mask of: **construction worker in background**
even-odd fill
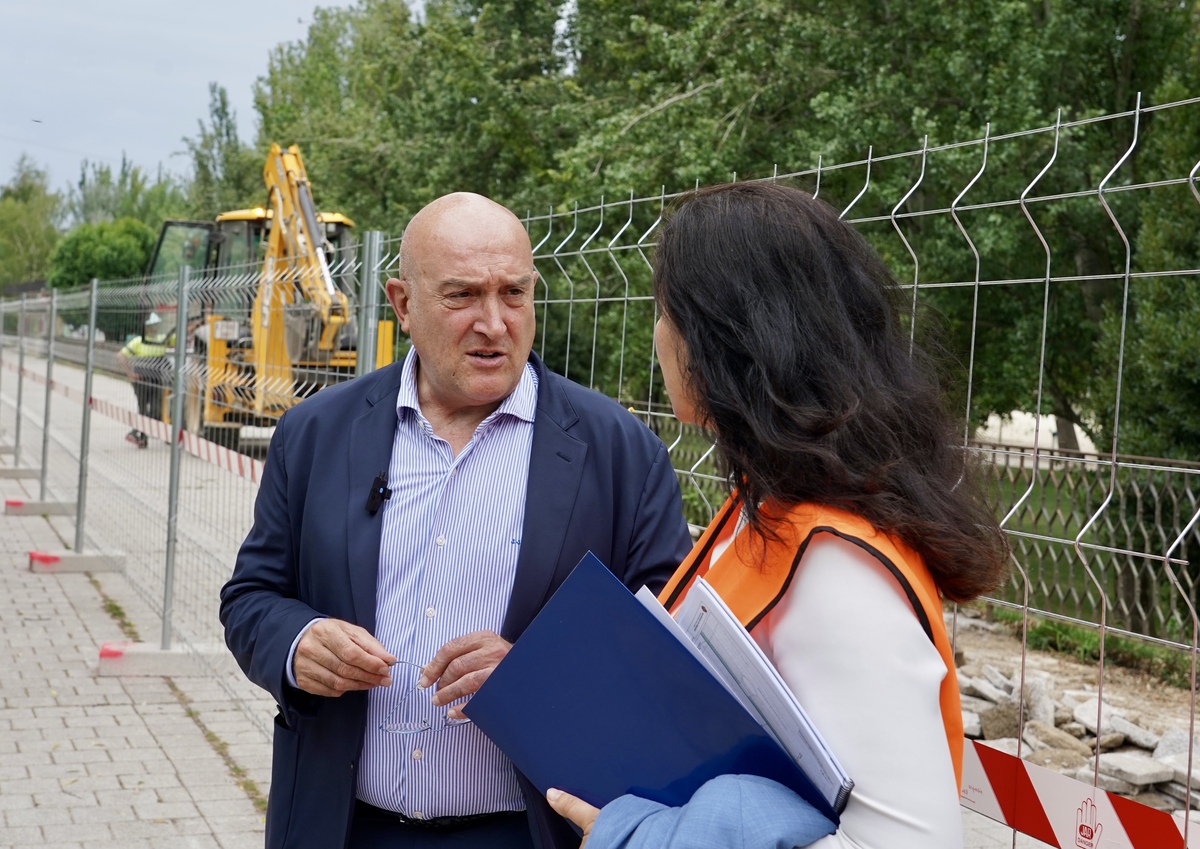
[[[145,321],[143,334],[130,340],[118,355],[119,362],[131,380],[138,404],[138,411],[141,415],[157,420],[163,420],[164,391],[170,379],[171,365],[167,352],[173,340],[164,331],[164,325],[160,316],[152,311]],[[148,435],[136,427],[126,435],[126,440],[143,449],[148,446]]]

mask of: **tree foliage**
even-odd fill
[[[393,0],[365,0],[356,8],[317,11],[306,41],[276,48],[256,89],[261,148],[273,141],[300,144],[321,207],[349,212],[359,225],[397,231],[421,205],[453,188],[476,191],[507,201],[532,195],[547,199],[561,195],[553,170],[554,153],[570,141],[555,118],[563,103],[568,82],[554,47],[557,4],[521,2],[476,3],[435,0],[425,4],[423,20],[415,20],[404,3]]]
[[[219,212],[262,205],[266,202],[262,176],[263,158],[252,148],[241,141],[237,127],[236,114],[229,104],[227,90],[213,82],[210,86],[209,121],[199,121],[197,137],[183,139],[192,160],[193,174],[187,193],[187,208],[192,218],[211,221]]]
[[[980,136],[988,122],[996,135],[1071,120],[1130,110],[1139,90],[1158,103],[1168,90],[1161,87],[1197,43],[1197,9],[1171,0],[1001,0],[988,4],[805,0],[577,0],[573,2],[430,0],[419,20],[398,0],[362,0],[357,7],[318,11],[305,40],[276,48],[256,89],[261,148],[271,141],[301,144],[322,206],[342,209],[364,226],[397,232],[417,208],[445,191],[480,191],[522,212],[653,191],[808,167],[862,158],[869,146],[885,154]],[[1050,242],[1051,276],[1091,277],[1079,283],[997,288],[975,305],[964,290],[935,291],[927,297],[923,332],[935,327],[960,363],[976,355],[971,419],[1038,407],[1059,417],[1064,438],[1076,423],[1096,439],[1105,439],[1106,321],[1121,299],[1121,285],[1102,280],[1123,268],[1124,248],[1099,203],[1077,198],[1039,205],[1033,215]],[[1038,279],[1047,275],[1045,254],[1025,216],[1011,209],[963,216],[984,256],[983,279]],[[1130,145],[1130,123],[1112,122],[1063,134],[1057,159],[1038,192],[1068,196],[1093,188]],[[968,281],[974,274],[973,255],[957,230],[918,219],[906,223],[905,237],[920,245],[921,281]],[[982,195],[1016,199],[1051,154],[1053,133],[992,146]],[[977,165],[978,149],[941,154],[907,208],[919,210],[948,205],[945,186],[964,186]],[[860,208],[864,216],[885,214],[916,180],[915,159],[877,167]],[[890,225],[863,228],[904,281],[917,271]],[[830,174],[824,195],[843,204],[855,195],[861,174]],[[1139,147],[1118,179],[1129,183],[1153,166],[1157,151]],[[1141,229],[1137,199],[1113,195],[1111,202],[1133,232]],[[1044,362],[1040,354],[1044,303],[1050,319]],[[607,283],[622,286],[625,278],[610,271]],[[961,376],[950,388],[963,400]],[[588,268],[565,271],[588,280]]]
[[[1191,382],[1200,348],[1171,324],[1182,315],[1197,327],[1191,277],[1138,278],[1125,297],[1123,240],[1094,193],[1099,182],[1132,146],[1132,121],[1109,121],[1021,136],[1018,131],[1129,111],[1143,92],[1143,106],[1185,99],[1200,90],[1200,5],[1169,0],[1002,0],[986,4],[841,0],[428,0],[418,15],[402,0],[361,0],[349,8],[317,9],[305,38],[273,49],[254,90],[259,136],[243,142],[225,91],[213,84],[208,117],[186,143],[195,171],[185,199],[191,216],[208,220],[222,210],[262,204],[262,159],[270,142],[301,145],[320,208],[345,212],[363,228],[398,233],[415,210],[444,192],[466,189],[486,194],[518,211],[541,212],[707,183],[860,160],[871,146],[876,154],[912,151],[992,134],[985,175],[967,199],[1016,199],[1054,156],[1034,195],[1055,198],[1029,206],[1030,221],[1016,205],[963,212],[962,221],[979,252],[981,280],[1056,280],[1052,285],[994,286],[929,289],[923,295],[916,328],[948,349],[948,389],[973,421],[1034,408],[1057,416],[1062,438],[1079,426],[1102,444],[1112,436],[1117,358],[1124,352],[1127,449],[1143,453],[1196,452],[1200,435],[1191,431],[1200,392]],[[876,163],[854,215],[902,282],[971,282],[977,272],[971,246],[944,214],[906,219],[899,228],[919,257],[919,269],[888,218],[906,192],[905,212],[944,210],[980,166],[979,145]],[[1196,268],[1196,200],[1185,185],[1104,196],[1132,243],[1132,269]],[[546,345],[562,367],[587,362],[586,379],[608,386],[627,362],[649,362],[649,334],[613,310],[588,316],[551,306]],[[1200,155],[1195,109],[1143,114],[1143,137],[1113,178],[1113,186],[1179,178]],[[547,291],[567,297],[581,284],[605,296],[648,293],[645,259],[632,253],[589,265],[579,257],[547,270]],[[116,173],[86,170],[73,206],[82,221],[124,216],[151,220],[132,199],[149,194],[147,178],[127,163]],[[863,169],[843,168],[824,173],[821,196],[844,205],[863,187]],[[966,411],[965,365],[974,359],[970,406]]]
[[[48,188],[46,172],[38,168],[32,160],[23,156],[18,160],[11,180],[0,186],[0,287],[44,279],[48,273],[51,253],[59,237],[57,228],[62,212],[62,198]]]
[[[1200,456],[1200,277],[1179,273],[1200,268],[1200,164],[1200,115],[1190,111],[1162,118],[1173,123],[1169,132],[1154,133],[1146,153],[1145,179],[1152,181],[1177,181],[1180,176],[1194,174],[1190,183],[1163,186],[1147,193],[1139,206],[1132,270],[1157,274],[1130,281],[1130,309],[1109,311],[1102,322],[1099,346],[1106,353],[1110,368],[1101,383],[1101,397],[1115,399],[1118,358],[1120,362],[1122,410],[1110,405],[1099,412],[1108,433],[1119,420],[1119,444],[1125,453],[1193,460]],[[1200,45],[1193,43],[1190,55],[1165,77],[1156,93],[1156,101],[1169,102],[1194,95],[1200,83]]]
[[[80,225],[64,237],[55,248],[51,261],[49,285],[59,288],[73,288],[87,284],[91,279],[112,280],[138,277],[144,274],[158,235],[145,224],[133,218],[121,218],[114,221]]]
[[[180,181],[165,174],[160,167],[153,180],[139,167],[123,156],[119,168],[115,171],[105,163],[82,163],[79,179],[68,200],[68,211],[73,224],[94,224],[113,221],[120,218],[134,218],[156,231],[165,219],[185,214],[187,207],[185,189]]]

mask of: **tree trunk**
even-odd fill
[[[1080,447],[1074,425],[1072,421],[1061,415],[1056,415],[1055,419],[1057,434],[1057,444],[1058,448],[1070,451],[1079,451]]]

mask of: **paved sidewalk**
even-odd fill
[[[42,847],[58,849],[249,849],[262,846],[263,818],[220,750],[234,742],[269,766],[268,746],[245,718],[210,680],[194,678],[101,678],[96,675],[98,648],[103,642],[127,639],[105,603],[119,605],[144,639],[155,639],[157,626],[122,575],[44,575],[28,572],[28,550],[64,548],[64,524],[41,517],[0,517],[0,708],[0,847]],[[37,482],[0,481],[0,496],[29,499]],[[260,770],[258,792],[267,792]]]
[[[97,678],[98,646],[130,637],[117,620],[122,614],[139,639],[156,644],[162,623],[144,597],[148,576],[138,571],[139,586],[120,573],[43,575],[28,572],[28,551],[67,548],[75,535],[72,517],[12,517],[0,516],[0,849],[49,846],[58,849],[208,849],[256,849],[263,844],[263,818],[255,803],[265,798],[269,785],[270,747],[264,733],[274,707],[263,694],[230,698],[229,680],[216,677]],[[127,546],[146,522],[102,502],[145,487],[135,475],[121,476],[111,470],[113,490],[94,494],[90,514]],[[1044,845],[964,809],[965,849],[1033,849]],[[34,500],[38,482],[0,480],[0,497]],[[82,383],[76,369],[59,363],[54,377],[61,382]],[[55,427],[77,427],[77,406],[55,420]],[[12,401],[0,405],[0,421],[10,421]],[[126,397],[128,388],[114,383],[101,389]],[[34,420],[40,424],[40,403],[27,402]],[[77,430],[63,434],[67,445],[77,444]],[[30,432],[27,464],[38,446]],[[73,482],[76,466],[58,471]]]
[[[254,776],[257,793],[266,798],[270,752],[259,731],[211,680],[196,678],[98,678],[96,673],[99,644],[126,638],[105,602],[117,603],[146,639],[154,639],[156,622],[121,575],[41,575],[28,572],[27,551],[62,547],[66,520],[52,522],[40,517],[0,517],[0,662],[4,671],[0,676],[0,848],[41,847],[49,849],[254,849],[263,845],[263,818],[230,766]],[[964,809],[966,849],[1000,849],[1013,846],[1012,831]],[[28,484],[0,480],[0,496],[29,498]],[[1020,835],[1015,845],[1023,849],[1045,845]]]

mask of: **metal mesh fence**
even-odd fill
[[[217,614],[219,591],[250,525],[261,465],[272,426],[282,412],[323,386],[354,375],[359,252],[353,245],[330,259],[331,278],[351,306],[347,322],[330,344],[322,345],[323,320],[299,294],[301,281],[286,267],[269,274],[254,264],[192,276],[104,282],[96,292],[94,334],[89,328],[90,290],[66,292],[56,296],[57,316],[49,320],[50,298],[0,304],[5,408],[23,427],[13,464],[48,473],[48,495],[75,506],[81,455],[88,468],[85,531],[76,544],[86,551],[121,560],[130,583],[164,622],[163,645],[179,642],[205,650],[224,643]],[[269,698],[248,684],[227,655],[211,669],[233,697],[242,702],[265,735],[269,733]],[[94,339],[90,430],[85,452],[81,446],[80,424],[89,338]],[[50,464],[39,464],[43,396],[52,402]],[[46,392],[47,349],[52,339],[58,370]],[[183,426],[178,441],[173,419]],[[16,427],[5,425],[6,438]]]
[[[995,602],[1193,649],[1198,462],[1149,458],[1124,446],[1158,427],[1134,401],[1146,393],[1135,382],[1141,319],[1129,304],[1189,305],[1200,279],[1196,252],[1161,250],[1141,238],[1150,223],[1168,216],[1186,234],[1200,225],[1199,153],[1162,154],[1159,138],[1169,127],[1200,124],[1195,100],[1034,128],[890,154],[772,174],[769,178],[807,189],[833,205],[874,244],[901,283],[910,333],[947,351],[947,402],[967,420],[962,443],[992,470],[990,495],[1013,545],[1013,577]],[[50,339],[55,359],[46,490],[60,500],[74,500],[80,456],[78,425],[88,338],[96,341],[88,507],[87,545],[125,553],[129,578],[168,620],[172,637],[194,645],[220,643],[217,595],[250,524],[261,459],[277,415],[322,387],[402,358],[408,342],[392,331],[384,281],[397,272],[400,238],[371,233],[330,258],[331,279],[348,308],[336,330],[304,296],[295,272],[252,264],[169,278],[105,282],[98,290],[94,333],[88,328],[89,291],[61,292],[53,319],[48,297],[0,302],[0,442],[12,444],[20,423],[19,465],[35,466],[42,439],[42,399]],[[553,370],[619,400],[662,438],[680,475],[688,521],[703,526],[723,498],[725,488],[709,435],[674,419],[654,362],[651,263],[656,234],[676,195],[659,191],[525,215],[538,271],[536,350]],[[993,411],[1025,410],[1037,424],[1028,442],[1008,445],[978,443],[972,435]],[[231,667],[215,672],[263,723],[261,700]],[[177,508],[171,603],[165,606],[168,512]],[[1109,439],[1099,448],[1074,447],[1076,426]],[[170,487],[175,415],[183,425],[174,493]],[[149,344],[144,356],[128,356],[132,339]]]
[[[814,167],[767,177],[806,189],[833,204],[879,250],[903,288],[911,336],[947,347],[957,358],[948,364],[948,401],[969,423],[963,441],[995,470],[994,503],[1013,544],[1015,567],[1001,601],[1023,600],[1027,577],[1034,610],[1187,645],[1192,642],[1193,575],[1188,564],[1187,526],[1196,519],[1195,463],[1122,455],[1122,431],[1152,428],[1153,422],[1120,422],[1123,379],[1134,329],[1128,304],[1188,297],[1200,271],[1196,257],[1138,248],[1139,226],[1152,215],[1175,214],[1200,223],[1195,158],[1144,156],[1135,170],[1132,155],[1158,149],[1158,136],[1196,119],[1196,100],[1008,133],[937,146],[926,143],[912,151]],[[637,412],[667,443],[684,489],[685,509],[692,523],[706,524],[725,489],[707,435],[673,419],[653,363],[650,255],[663,216],[682,193],[611,200],[526,217],[541,279],[539,351],[552,368],[617,399]],[[1051,432],[1063,406],[1063,384],[1073,379],[1094,407],[1082,423],[1112,439],[1092,454],[1070,450]],[[1026,445],[1005,447],[970,443],[971,431],[1005,400],[1043,423]],[[1180,591],[1166,566],[1178,567]]]

